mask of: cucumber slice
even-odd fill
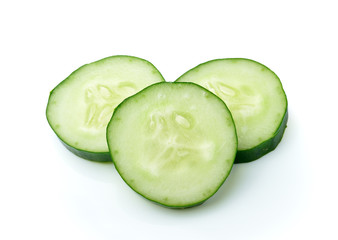
[[[287,99],[281,83],[277,75],[265,66],[252,60],[246,59],[217,59],[201,64],[182,75],[176,82],[192,82],[201,85],[221,98],[228,106],[233,116],[235,122],[238,138],[238,152],[235,163],[247,162],[255,160],[275,149],[278,144],[281,140],[285,129],[288,117],[287,108]]]
[[[154,83],[165,81],[157,69],[149,62],[143,59],[129,56],[112,56],[83,66],[78,69],[53,89],[50,94],[46,112],[47,119],[52,129],[68,149],[79,156],[90,160],[101,161],[109,161],[111,160],[106,141],[106,127],[116,106],[126,98],[148,86]]]
[[[107,128],[107,141],[113,161],[117,170],[126,183],[135,191],[146,198],[162,205],[175,208],[183,208],[200,204],[212,196],[224,182],[231,170],[237,150],[237,137],[232,117],[224,102],[211,92],[193,83],[171,83],[167,82],[152,85],[133,96],[125,100],[117,107]]]

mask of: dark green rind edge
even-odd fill
[[[131,58],[144,61],[151,65],[158,72],[162,79],[162,82],[166,82],[163,76],[160,72],[152,63],[147,60],[138,57],[126,55],[114,55],[86,64],[85,64],[78,68],[70,74],[67,78],[60,82],[57,86],[53,88],[49,95],[49,97],[46,110],[46,115],[47,121],[49,125],[62,143],[67,149],[76,155],[84,159],[92,161],[101,162],[110,162],[113,160],[112,159],[108,150],[108,152],[94,152],[88,151],[81,149],[76,148],[72,146],[66,142],[60,137],[52,126],[48,118],[47,111],[48,113],[49,102],[51,96],[55,89],[56,89],[70,78],[71,76],[84,67],[90,64],[94,64],[107,59],[112,58],[124,57]]]
[[[273,136],[269,139],[263,142],[257,146],[253,148],[245,150],[239,150],[237,153],[236,160],[235,158],[235,163],[245,163],[253,161],[258,159],[270,152],[274,150],[281,141],[284,133],[287,126],[288,116],[288,110],[286,110],[286,111],[283,118],[281,123],[276,131]]]
[[[216,193],[221,187],[229,176],[234,164],[235,159],[238,148],[238,144],[237,133],[232,115],[226,104],[225,104],[223,100],[213,93],[199,85],[191,82],[181,82],[177,83],[173,82],[160,82],[151,85],[147,87],[135,94],[125,99],[116,107],[111,119],[107,126],[107,133],[106,135],[109,151],[111,155],[111,158],[115,167],[115,168],[125,183],[135,192],[144,198],[160,206],[172,209],[184,209],[193,207],[198,206],[202,204],[214,195],[216,194]],[[228,172],[225,176],[223,180],[215,190],[215,191],[208,196],[204,199],[200,201],[185,205],[169,205],[161,203],[155,200],[149,198],[134,189],[125,179],[120,172],[118,167],[114,161],[113,151],[111,151],[109,141],[108,130],[110,125],[112,124],[114,116],[117,111],[123,104],[131,99],[138,94],[139,94],[151,87],[155,85],[159,85],[162,84],[183,84],[196,86],[200,88],[214,96],[222,102],[226,108],[229,113],[230,116],[234,127],[236,144],[236,149],[233,158],[234,159]]]
[[[275,149],[282,139],[285,130],[287,125],[288,117],[288,101],[284,89],[280,80],[278,76],[269,68],[261,63],[251,59],[243,58],[221,58],[219,59],[214,59],[200,64],[189,70],[180,76],[175,82],[180,82],[180,79],[185,75],[193,71],[197,68],[205,64],[216,61],[223,60],[228,60],[232,61],[241,60],[245,60],[253,62],[265,68],[271,72],[279,81],[281,88],[283,91],[286,102],[286,107],[284,115],[281,122],[279,126],[272,137],[256,146],[250,149],[242,150],[238,150],[236,158],[234,164],[250,162],[256,160]]]
[[[80,150],[71,146],[64,142],[60,139],[63,145],[70,151],[76,155],[84,159],[97,162],[112,162],[109,152],[91,152],[83,150]]]

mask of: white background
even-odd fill
[[[147,1],[32,1],[0,1],[0,113],[1,154],[0,164],[0,239],[99,239],[255,239],[338,239],[337,225],[338,221],[337,192],[338,187],[337,122],[338,39],[337,35],[338,17],[335,1],[324,0],[318,1],[260,1]],[[78,158],[63,147],[48,125],[45,116],[45,110],[50,90],[80,66],[109,56],[118,54],[131,55],[147,59],[154,64],[168,81],[173,81],[186,71],[200,63],[217,58],[241,57],[253,59],[266,65],[280,77],[289,100],[289,122],[283,140],[275,151],[254,162],[234,166],[232,173],[219,191],[203,205],[185,210],[172,210],[154,204],[144,199],[129,189],[116,172],[112,164],[95,163]]]

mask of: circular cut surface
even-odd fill
[[[183,207],[192,206],[204,201],[214,194],[222,184],[230,172],[236,154],[237,142],[235,127],[230,113],[223,101],[210,92],[193,83],[159,83],[151,86],[124,101],[116,109],[107,129],[107,139],[112,158],[120,175],[130,187],[148,199],[170,207]]]
[[[176,82],[192,82],[201,85],[221,98],[227,105],[232,114],[235,122],[238,138],[238,150],[245,150],[253,148],[266,141],[274,137],[275,133],[279,128],[286,112],[287,106],[287,100],[279,78],[269,69],[265,66],[257,62],[247,59],[217,59],[199,65],[182,75]]]
[[[149,62],[143,59],[129,56],[112,56],[83,66],[76,70],[66,79],[53,89],[50,96],[47,108],[47,118],[51,126],[60,139],[68,145],[80,151],[95,152],[108,152],[108,147],[106,141],[106,128],[109,121],[116,106],[126,98],[154,83],[163,81],[163,78],[156,68]]]

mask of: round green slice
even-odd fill
[[[193,206],[200,204],[212,196],[220,187],[228,176],[233,165],[237,149],[237,137],[232,117],[224,102],[211,92],[193,83],[155,83],[133,96],[125,100],[117,107],[107,128],[107,140],[111,155],[117,170],[126,183],[135,191],[150,200],[165,206],[176,208],[181,208]]]
[[[200,85],[212,92],[222,99],[228,106],[233,116],[235,122],[238,138],[238,151],[235,163],[239,163],[252,161],[275,149],[281,140],[286,126],[288,116],[287,107],[287,99],[281,83],[277,75],[265,66],[252,60],[246,59],[218,59],[201,64],[182,75],[176,82],[192,82]]]
[[[51,127],[67,148],[77,155],[90,160],[101,161],[111,161],[106,140],[106,128],[109,121],[116,106],[126,98],[152,84],[164,81],[163,77],[157,69],[149,62],[143,59],[129,56],[112,56],[83,66],[75,71],[51,91],[48,102],[46,113],[47,119]]]

